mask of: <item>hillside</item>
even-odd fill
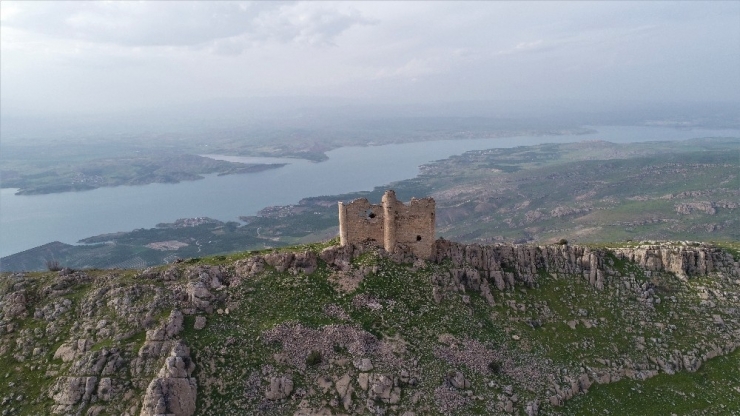
[[[737,244],[726,249],[699,243],[635,243],[609,247],[566,245],[467,245],[439,239],[433,259],[426,261],[369,247],[342,248],[328,243],[189,260],[147,270],[97,270],[2,274],[0,285],[0,406],[3,415],[70,414],[90,415],[367,414],[425,415],[430,414],[727,414],[740,407],[740,356],[736,350],[740,342],[740,259]]]

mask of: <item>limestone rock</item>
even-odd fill
[[[195,403],[197,387],[196,383],[194,379],[184,379],[154,379],[149,385],[145,394],[142,407],[141,416],[157,416],[161,415],[174,416],[189,416],[195,414]]]
[[[206,324],[206,317],[204,316],[196,316],[194,324],[194,329],[199,330],[205,328]]]
[[[529,401],[526,405],[525,412],[527,416],[537,416],[539,413],[539,403],[538,399],[530,402]]]
[[[175,337],[181,330],[182,332],[184,319],[182,312],[178,310],[173,310],[171,313],[165,326],[165,333],[166,337],[170,338]]]
[[[62,344],[56,351],[54,355],[54,359],[60,359],[64,362],[69,362],[79,357],[83,354],[89,350],[92,344],[90,340],[86,339],[79,339]]]
[[[172,349],[157,377],[151,381],[146,391],[140,416],[170,415],[175,416],[192,416],[195,412],[195,408],[197,389],[197,381],[190,376],[195,367],[190,357],[189,349],[183,342],[178,342]]]
[[[358,376],[358,383],[361,389],[366,391],[368,389],[369,385],[369,380],[370,374],[366,373],[360,373]]]
[[[265,262],[264,257],[258,255],[242,260],[235,262],[235,268],[236,274],[238,278],[248,278],[253,276],[263,271],[265,267]],[[238,280],[232,284],[234,285],[238,285]]]
[[[223,285],[227,283],[227,277],[223,272],[219,266],[209,266],[197,265],[199,266],[192,267],[186,270],[186,276],[189,281],[199,281],[203,283],[207,289],[220,290]]]
[[[17,292],[12,292],[6,295],[0,304],[3,314],[6,318],[10,319],[26,314],[26,297],[24,291],[19,291]]]
[[[374,368],[370,359],[368,358],[364,358],[353,361],[353,365],[360,371],[365,372],[371,371]]]
[[[320,376],[316,379],[316,383],[320,389],[321,389],[324,394],[328,393],[331,388],[333,384],[332,380],[330,377],[326,376]]]
[[[457,389],[466,389],[471,387],[470,382],[465,378],[464,374],[458,371],[456,371],[448,375],[447,380],[450,384],[452,386]]]
[[[490,306],[494,306],[495,305],[495,301],[489,285],[487,281],[483,280],[480,285],[480,288],[481,294],[486,301]]]
[[[291,268],[295,273],[300,272],[307,274],[313,273],[316,269],[318,265],[317,261],[317,257],[315,253],[311,251],[303,251],[295,254],[294,260],[291,266]]]
[[[347,246],[336,246],[328,247],[321,252],[319,256],[326,263],[343,271],[349,271],[351,267],[350,263],[352,256],[353,247],[351,245]]]
[[[283,399],[289,397],[294,387],[292,379],[284,376],[279,377],[273,377],[270,379],[270,383],[265,393],[265,397],[269,400],[278,400]]]
[[[393,404],[400,402],[401,390],[399,387],[394,387],[394,383],[392,378],[383,374],[371,374],[369,378],[369,397],[374,400],[380,400],[386,403]]]
[[[349,411],[351,407],[352,403],[352,397],[353,389],[351,383],[351,379],[348,373],[339,378],[335,382],[335,387],[338,394],[341,402],[345,410]]]
[[[112,394],[112,382],[110,377],[106,377],[101,379],[97,390],[97,394],[98,398],[104,401],[110,401]]]
[[[308,251],[295,253],[291,252],[278,252],[270,253],[264,256],[265,262],[271,266],[275,267],[277,271],[282,272],[289,271],[294,274],[301,272],[307,274],[313,273],[319,264],[317,262],[318,258],[314,252]]]
[[[584,373],[583,372],[578,379],[578,387],[580,391],[585,392],[588,390],[592,383],[588,375]]]
[[[105,407],[100,405],[94,405],[89,408],[86,413],[86,416],[97,416],[104,412],[105,411]]]
[[[196,308],[203,309],[207,309],[210,305],[210,301],[213,297],[212,295],[204,283],[199,281],[194,282],[189,282],[187,286],[187,292],[189,300]]]
[[[285,272],[291,265],[294,259],[294,253],[290,252],[274,252],[268,254],[264,256],[265,262],[271,266],[272,266],[279,272]]]
[[[98,380],[97,377],[60,377],[52,388],[49,393],[49,397],[54,400],[55,404],[51,410],[55,413],[64,413],[69,412],[72,408],[80,402],[89,402]]]

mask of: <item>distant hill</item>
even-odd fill
[[[81,241],[91,246],[44,246],[0,259],[0,268],[5,271],[22,270],[44,270],[48,259],[57,259],[62,266],[107,268],[146,267],[171,262],[178,258],[197,257],[319,241],[334,237],[338,232],[337,202],[363,197],[379,202],[384,190],[393,187],[401,200],[432,195],[437,202],[437,233],[445,238],[472,243],[513,242],[550,243],[565,239],[571,242],[596,243],[634,240],[740,241],[740,166],[738,138],[707,138],[675,142],[616,144],[600,141],[472,151],[422,166],[418,177],[376,188],[372,191],[308,198],[293,206],[267,207],[255,216],[241,217],[242,223],[217,221],[183,222],[189,226],[177,227],[164,224],[155,228],[87,238]]]

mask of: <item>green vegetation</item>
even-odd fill
[[[304,396],[308,406],[316,408],[329,404],[336,393],[314,386],[321,376],[334,381],[349,371],[356,378],[353,363],[358,358],[358,339],[370,342],[369,333],[381,347],[369,355],[377,373],[397,374],[410,369],[415,381],[400,382],[402,407],[417,393],[426,398],[412,406],[425,414],[440,414],[437,388],[462,373],[476,399],[460,401],[453,414],[500,414],[501,397],[518,396],[517,409],[538,398],[541,414],[691,414],[725,414],[739,405],[736,389],[740,379],[740,354],[736,352],[707,361],[695,372],[666,373],[656,362],[678,352],[700,356],[719,340],[736,342],[737,285],[730,276],[715,275],[680,278],[670,272],[649,272],[609,251],[604,253],[605,288],[599,291],[582,276],[539,269],[534,283],[493,292],[493,306],[469,283],[452,281],[452,263],[396,263],[373,249],[355,257],[349,271],[339,271],[319,260],[313,273],[278,269],[268,265],[262,273],[246,274],[239,268],[256,256],[310,252],[317,253],[337,241],[274,250],[199,258],[141,273],[133,271],[42,272],[0,277],[0,299],[8,304],[11,293],[24,292],[27,314],[12,315],[8,306],[1,317],[0,360],[4,373],[0,375],[0,401],[8,395],[13,414],[29,415],[49,412],[60,377],[98,374],[84,369],[98,357],[119,354],[121,369],[109,374],[121,387],[116,400],[103,403],[114,413],[137,403],[162,364],[164,356],[136,362],[147,342],[144,331],[165,325],[173,308],[188,310],[179,336],[188,346],[196,366],[198,415],[227,414],[236,407],[247,413],[268,410],[275,414],[293,414],[299,400],[265,402],[265,374],[290,374],[296,389],[314,392]],[[553,379],[565,387],[569,376],[577,377],[587,369],[592,376],[619,367],[635,372],[650,370],[660,374],[642,381],[640,376],[606,384],[596,383],[558,408],[548,404]],[[213,291],[209,306],[196,308],[185,299],[183,289],[191,282],[210,282],[215,275],[227,285]],[[51,359],[62,345],[88,338],[89,350],[73,360]],[[662,302],[646,302],[638,285],[649,287]],[[331,331],[351,331],[350,343],[336,342]],[[707,325],[718,314],[725,318],[724,325]],[[195,329],[196,319],[205,318],[205,328]],[[358,276],[354,285],[347,285],[348,276]],[[366,394],[355,383],[355,396]],[[301,345],[297,350],[288,349],[292,341]]]
[[[641,415],[673,414],[682,415],[697,414],[726,415],[735,414],[740,407],[740,396],[736,388],[740,383],[740,351],[736,351],[728,355],[710,360],[694,373],[682,372],[673,375],[661,374],[645,381],[633,380],[622,380],[616,383],[593,387],[587,395],[578,396],[564,406],[562,413],[573,415],[616,414]]]

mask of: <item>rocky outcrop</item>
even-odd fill
[[[87,339],[82,339],[73,341],[62,344],[55,352],[53,358],[56,359],[60,359],[64,362],[69,362],[81,356],[91,348],[89,347],[93,344]]]
[[[713,272],[722,272],[730,276],[740,276],[740,265],[734,261],[731,255],[717,248],[704,245],[664,245],[652,244],[650,245],[643,245],[633,248],[618,248],[613,250],[618,258],[636,263],[645,269],[651,271],[665,271],[674,273],[680,277],[703,276]]]
[[[319,255],[312,251],[307,250],[298,252],[284,251],[277,251],[261,255],[256,255],[244,260],[237,261],[235,264],[236,276],[233,283],[238,284],[242,279],[249,278],[263,271],[266,266],[270,266],[279,272],[288,272],[292,274],[296,274],[300,273],[309,274],[314,272],[318,266]]]
[[[81,407],[90,402],[90,400],[95,390],[98,381],[97,377],[60,377],[50,391],[49,396],[55,403],[51,411],[56,414],[67,413],[72,412],[75,407]]]
[[[170,314],[168,320],[164,323],[152,329],[146,331],[145,336],[145,341],[138,351],[138,355],[132,362],[132,373],[136,375],[143,375],[151,372],[160,361],[158,361],[180,344],[176,337],[183,328],[184,318],[182,312],[178,310],[173,310]]]
[[[451,262],[452,266],[449,277],[440,277],[440,282],[449,280],[453,284],[480,291],[483,280],[499,290],[512,289],[517,282],[529,286],[534,286],[540,272],[573,275],[581,275],[598,289],[603,289],[608,276],[618,274],[614,259],[634,262],[647,271],[661,271],[670,272],[682,277],[707,275],[712,272],[722,272],[735,277],[740,276],[740,264],[733,259],[731,255],[718,248],[706,245],[674,244],[647,244],[629,248],[601,249],[567,245],[549,245],[545,246],[500,244],[485,246],[474,244],[469,245],[440,239],[435,244],[434,260],[438,263]]]
[[[210,302],[212,295],[205,283],[200,281],[196,281],[194,282],[189,282],[187,285],[187,292],[188,298],[191,303],[194,307],[202,310],[211,311]]]
[[[714,203],[707,201],[700,201],[698,202],[681,203],[675,205],[675,211],[680,214],[687,215],[691,214],[695,211],[702,212],[709,215],[716,215],[716,208]]]
[[[242,278],[248,278],[252,277],[261,272],[265,270],[265,261],[264,257],[259,255],[255,255],[243,260],[240,260],[235,263],[235,267],[237,279],[235,285],[238,285]]]
[[[349,271],[353,252],[353,245],[348,245],[346,246],[331,246],[321,251],[320,258],[329,265],[343,271]]]
[[[292,379],[284,376],[278,377],[271,377],[269,385],[265,393],[265,397],[269,400],[280,400],[289,397],[293,389],[294,385]]]
[[[309,274],[316,270],[318,257],[314,252],[308,251],[301,252],[278,252],[270,253],[264,256],[264,259],[267,264],[274,267],[279,272],[288,271],[293,274],[302,273]]]
[[[20,316],[25,315],[26,311],[26,299],[25,292],[21,291],[17,291],[19,292],[14,292],[7,295],[0,304],[0,306],[2,313],[5,318],[10,319]]]
[[[401,389],[394,381],[393,377],[383,374],[370,374],[368,381],[368,395],[371,400],[378,400],[390,404],[394,404],[399,402],[401,398]]]
[[[195,366],[190,356],[189,348],[183,343],[179,342],[172,349],[157,377],[150,382],[144,397],[140,416],[157,416],[161,415],[176,416],[190,416],[195,413],[196,405],[197,382],[191,376]]]

